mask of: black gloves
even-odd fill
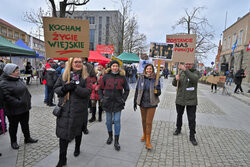
[[[156,96],[160,96],[161,94],[161,90],[159,89],[155,89],[156,92],[155,93]]]
[[[76,88],[76,84],[75,84],[71,82],[70,83],[66,83],[62,88],[62,90],[65,94],[66,93],[70,91],[72,91]]]
[[[138,110],[137,109],[137,103],[134,103],[134,111]]]

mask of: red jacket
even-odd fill
[[[100,100],[98,93],[98,91],[100,88],[101,81],[103,76],[101,75],[98,81],[97,80],[97,84],[93,84],[92,86],[92,90],[90,99],[93,100]]]
[[[51,65],[48,63],[46,63],[45,66],[45,71],[49,68],[51,68]],[[45,86],[46,84],[46,80],[44,78],[43,83]],[[46,75],[46,72],[45,73]]]

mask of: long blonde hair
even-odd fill
[[[63,81],[67,82],[69,77],[70,77],[70,73],[72,69],[72,65],[73,61],[75,58],[69,58],[66,64],[66,66],[62,77]],[[85,79],[88,77],[87,67],[86,66],[82,64],[82,78]]]

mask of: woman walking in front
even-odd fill
[[[152,64],[147,64],[144,69],[143,74],[138,80],[136,88],[136,90],[134,98],[134,110],[136,110],[138,105],[140,106],[142,122],[143,132],[143,136],[141,139],[142,142],[146,141],[146,148],[148,149],[152,149],[152,146],[150,142],[152,126],[152,124],[156,108],[159,102],[159,97],[161,93],[160,84],[160,82],[156,83],[156,76],[154,70],[154,68]]]
[[[120,149],[119,141],[120,129],[121,125],[120,124],[121,112],[124,108],[125,104],[125,102],[129,94],[129,86],[126,80],[125,75],[125,71],[119,68],[119,62],[115,60],[114,60],[110,62],[110,68],[107,69],[101,81],[101,85],[99,90],[99,94],[100,98],[102,101],[102,107],[103,109],[106,113],[106,123],[109,136],[107,142],[105,142],[109,145],[112,143],[113,139],[112,121],[114,120],[115,138],[114,146],[117,151],[121,150]]]
[[[59,105],[63,105],[63,110],[61,116],[57,118],[56,127],[56,134],[59,139],[59,161],[56,167],[61,167],[67,164],[67,159],[66,157],[67,153],[68,143],[74,139],[75,139],[75,147],[74,156],[78,156],[80,153],[80,147],[82,136],[82,127],[84,120],[85,112],[87,112],[88,103],[88,99],[90,91],[87,87],[87,82],[86,78],[88,77],[87,71],[85,66],[83,66],[81,58],[70,58],[67,66],[64,72],[57,81],[54,87],[57,94],[60,98],[59,101]],[[71,78],[69,83],[68,78]]]

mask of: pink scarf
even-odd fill
[[[4,118],[3,111],[4,113],[3,109],[0,109],[1,125],[2,125],[3,134],[5,134],[5,129]]]

